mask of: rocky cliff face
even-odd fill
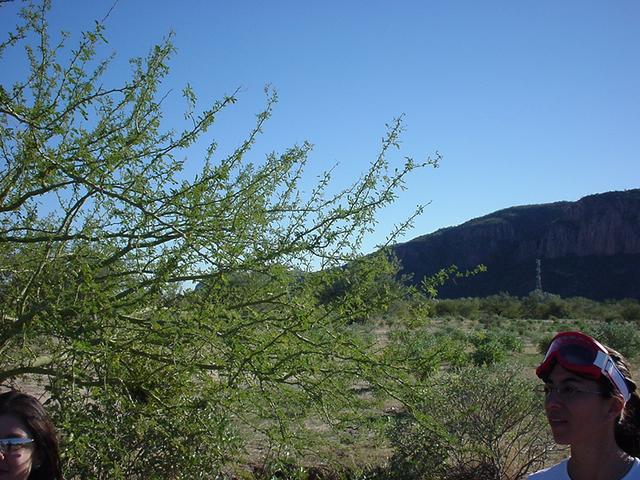
[[[631,297],[640,298],[640,188],[621,192],[612,192],[584,197],[576,202],[559,202],[550,204],[522,206],[507,209],[397,245],[393,249],[403,265],[403,273],[412,274],[414,283],[453,263],[462,269],[469,269],[481,263],[487,266],[488,272],[445,286],[440,293],[444,297],[474,296],[505,292],[517,295],[525,295],[535,288],[536,259],[541,259],[543,290],[566,296],[584,296],[598,299]]]

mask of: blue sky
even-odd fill
[[[117,53],[110,75],[114,82],[128,73],[127,58],[141,55],[172,30],[178,52],[171,63],[172,72],[164,88],[173,90],[167,103],[166,119],[182,118],[180,90],[190,82],[203,105],[240,88],[239,102],[222,115],[209,136],[230,151],[251,127],[255,115],[264,104],[263,86],[270,83],[278,92],[280,100],[253,154],[258,162],[263,154],[307,140],[314,144],[309,177],[337,164],[336,181],[343,186],[360,174],[375,157],[387,122],[404,113],[406,125],[401,154],[420,160],[437,150],[445,157],[439,169],[422,171],[413,178],[395,206],[381,213],[376,234],[364,245],[367,250],[384,239],[394,223],[411,212],[416,204],[432,202],[404,240],[514,205],[577,199],[588,194],[640,187],[640,3],[636,0],[597,1],[593,0],[540,0],[340,1],[183,1],[119,0],[107,22],[108,52]],[[72,32],[72,42],[110,9],[113,1],[54,0],[50,20],[53,32],[63,29]],[[0,7],[0,31],[5,34],[15,23],[19,0]],[[2,59],[3,85],[20,68],[17,56]],[[196,148],[187,154],[189,167],[196,169],[202,152]]]

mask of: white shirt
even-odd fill
[[[528,476],[528,480],[572,480],[567,471],[568,459],[566,459],[561,462],[549,468],[537,472]],[[632,466],[625,476],[619,480],[640,480],[640,459],[635,458]]]

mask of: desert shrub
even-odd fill
[[[544,307],[541,318],[573,318],[572,312],[570,306],[567,302],[562,299],[558,297],[553,297],[548,300],[544,303]]]
[[[496,314],[489,314],[481,312],[479,322],[486,330],[493,329],[499,329],[503,327],[505,322],[505,317],[500,316]]]
[[[476,298],[462,298],[460,299],[453,299],[439,300],[435,302],[434,307],[435,314],[442,317],[451,316],[458,316],[469,319],[474,319],[478,317],[479,313],[480,300]]]
[[[468,334],[463,330],[453,325],[445,325],[434,334],[437,336],[442,336],[450,338],[458,341],[464,343],[468,343]]]
[[[413,414],[405,413],[393,419],[393,423],[389,429],[388,434],[389,441],[394,448],[394,453],[390,461],[388,476],[410,480],[428,478],[438,479],[443,478],[444,466],[449,454],[448,448],[450,443],[447,439],[447,431],[438,431],[436,427],[428,423],[425,425],[422,414],[419,410]],[[421,405],[422,410],[426,406]]]
[[[608,300],[600,304],[599,315],[595,318],[609,322],[618,322],[623,320],[621,313],[621,306],[619,301],[613,300]]]
[[[546,294],[542,295],[533,293],[526,297],[522,301],[522,307],[524,315],[530,318],[548,319],[559,318],[577,318],[573,311],[572,306],[569,302],[555,295]]]
[[[573,297],[564,300],[569,306],[572,318],[593,319],[602,317],[604,303],[581,297]]]
[[[475,365],[492,365],[500,362],[506,359],[508,353],[522,351],[523,345],[521,340],[515,333],[501,330],[488,330],[476,332],[470,336],[470,343],[474,346],[474,350],[471,355],[471,359]]]
[[[515,332],[507,331],[499,331],[494,334],[498,341],[510,352],[522,352],[523,348],[523,344],[522,340]]]
[[[442,333],[436,334],[424,330],[420,331],[410,330],[394,331],[390,336],[390,343],[386,351],[387,357],[394,362],[406,365],[411,373],[419,379],[424,379],[433,374],[441,365],[446,364],[452,366],[460,366],[468,364],[468,356],[467,351],[468,343],[465,335],[449,335]]]
[[[480,303],[477,298],[464,298],[458,300],[457,303],[458,311],[459,315],[465,318],[472,319],[477,318],[479,314],[479,309]]]
[[[628,358],[632,358],[640,352],[640,335],[635,324],[629,322],[615,321],[610,322],[602,322],[596,325],[589,333],[600,342],[618,351]]]
[[[391,302],[384,315],[384,320],[387,324],[392,325],[398,323],[402,323],[416,328],[429,321],[429,317],[432,316],[435,309],[431,302],[418,295],[408,295],[403,298],[397,298]]]
[[[540,318],[540,305],[542,304],[542,300],[539,295],[534,295],[533,293],[528,296],[523,298],[521,302],[521,309],[523,317],[528,318]]]
[[[555,334],[546,334],[544,335],[538,339],[537,344],[537,350],[541,355],[545,355],[552,340]]]
[[[434,305],[435,314],[440,317],[457,315],[458,311],[457,302],[454,300],[438,300]]]
[[[523,478],[526,473],[540,467],[544,462],[552,444],[542,409],[541,399],[533,391],[533,383],[522,376],[515,366],[502,366],[493,367],[468,367],[455,371],[444,372],[430,379],[430,383],[424,387],[420,401],[410,413],[397,418],[389,431],[389,439],[395,450],[389,469],[396,473],[396,478],[442,480],[461,479],[506,480]]]
[[[507,352],[503,346],[498,343],[493,341],[483,342],[477,346],[471,357],[474,364],[479,366],[484,365],[492,365],[504,361],[507,355]]]
[[[624,320],[629,321],[640,321],[640,305],[637,300],[633,299],[626,299],[621,302],[620,309],[620,315]]]
[[[521,301],[517,298],[504,293],[496,295],[493,295],[480,299],[479,306],[480,311],[490,314],[508,318],[521,318]]]

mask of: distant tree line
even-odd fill
[[[434,301],[433,306],[433,313],[438,316],[450,316],[455,315],[473,319],[485,316],[497,316],[514,319],[590,319],[611,321],[615,320],[624,321],[640,321],[640,303],[635,299],[614,300],[601,302],[581,297],[563,298],[555,295],[533,292],[525,297],[517,297],[506,294],[500,294],[477,298],[445,299]]]

